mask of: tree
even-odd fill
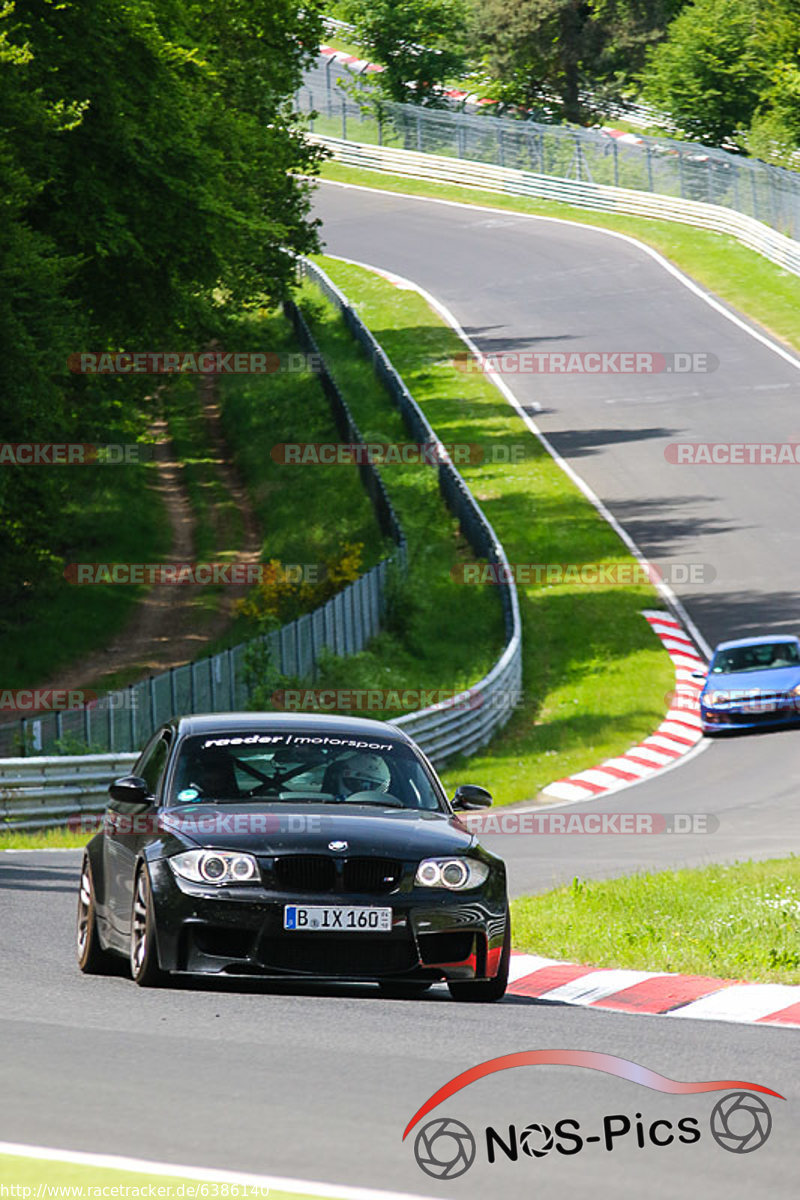
[[[759,7],[758,44],[764,54],[766,81],[748,131],[743,140],[749,152],[761,158],[788,166],[795,165],[794,156],[800,146],[800,0],[768,0]]]
[[[465,67],[469,9],[467,0],[366,0],[347,0],[345,7],[347,19],[354,24],[357,38],[367,54],[385,69],[368,77],[369,84],[387,100],[433,106],[441,102],[440,88],[450,79],[459,75]]]
[[[643,93],[646,99],[667,113],[692,138],[718,145],[749,126],[758,106],[768,73],[759,39],[759,0],[697,0],[694,4],[684,9],[671,25],[666,40],[651,52],[642,80]]]
[[[624,89],[643,62],[646,47],[663,36],[669,22],[684,0],[523,0],[487,0],[480,8],[477,48],[483,49],[503,100],[526,107],[557,101],[566,120],[580,121],[593,109],[592,98],[581,93],[615,94]]]
[[[304,141],[290,100],[321,39],[321,16],[315,0],[208,0],[204,4],[172,0],[28,0],[0,5],[0,177],[4,206],[0,232],[0,331],[5,379],[0,398],[0,438],[9,441],[111,441],[144,425],[138,402],[152,383],[144,377],[70,376],[65,362],[72,351],[192,349],[219,328],[226,311],[282,297],[293,283],[293,253],[311,251],[318,245],[306,175],[314,173],[321,153]],[[63,499],[72,473],[60,469],[0,466],[0,514],[5,530],[0,552],[0,612],[24,590],[43,585],[67,536]]]

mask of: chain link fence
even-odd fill
[[[326,137],[464,159],[561,179],[612,186],[723,206],[753,218],[791,238],[800,239],[800,173],[697,144],[640,136],[635,142],[622,142],[597,130],[542,124],[534,121],[384,102],[376,112],[364,108],[337,88],[303,86],[295,98],[298,109],[310,117],[310,132]]]

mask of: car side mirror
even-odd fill
[[[115,780],[108,788],[108,793],[111,799],[115,801],[133,804],[150,804],[154,801],[149,791],[148,785],[144,779],[133,775],[129,775]]]
[[[452,801],[452,808],[457,811],[461,811],[485,808],[492,805],[493,799],[489,791],[478,785],[464,784],[457,788]]]
[[[694,679],[705,680],[708,674],[704,671],[692,671],[690,676]]]

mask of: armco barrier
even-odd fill
[[[129,773],[138,754],[122,754],[0,759],[0,829],[35,830],[80,822],[82,817],[101,813],[106,805],[108,785],[114,778]]]
[[[0,759],[0,829],[32,830],[62,825],[69,820],[103,812],[109,782],[130,770],[137,753],[118,753]],[[520,694],[522,677],[521,626],[516,588],[511,582],[498,585],[503,607],[506,642],[502,655],[489,673],[460,696],[399,718],[394,723],[414,737],[437,766],[455,755],[469,755],[485,744],[509,719]],[[507,557],[491,526],[456,469],[450,464],[443,446],[383,350],[344,297],[323,271],[304,259],[298,267],[338,307],[346,323],[372,361],[375,370],[415,441],[435,444],[440,490],[474,551],[500,568],[499,578],[512,578]],[[160,723],[179,712],[230,711],[238,706],[232,666],[216,704],[182,706],[177,703],[175,672],[187,670],[193,683],[189,699],[196,701],[201,691],[193,674],[198,669],[208,673],[209,690],[213,698],[215,662],[233,662],[229,657],[245,649],[240,647],[143,682],[146,697],[150,698],[148,713],[135,722],[129,712],[131,742],[134,729],[141,728],[141,736],[133,743],[137,750]],[[371,576],[387,569],[386,561],[315,612],[270,636],[281,661],[296,675],[305,661],[299,649],[299,629],[304,621],[313,632],[315,621],[323,620],[322,633],[338,654],[359,648],[352,619],[352,601],[347,599]],[[332,397],[342,436],[361,441],[361,435],[328,370],[325,390],[336,389],[338,399]],[[315,354],[317,347],[300,311],[291,303],[287,309],[304,344]],[[379,497],[392,533],[401,540],[399,526],[381,482]],[[157,681],[167,680],[168,710],[157,720]],[[70,713],[51,714],[64,720]],[[378,607],[372,617],[378,621]]]
[[[784,269],[800,275],[800,243],[759,221],[732,208],[655,193],[540,174],[466,159],[357,142],[309,134],[311,140],[328,148],[336,160],[348,166],[473,187],[492,192],[559,201],[577,207],[680,222],[729,235]]]
[[[458,698],[403,716],[394,722],[415,738],[435,763],[440,763],[457,754],[470,754],[489,741],[492,735],[509,719],[520,692],[522,675],[521,626],[516,588],[512,582],[499,585],[504,617],[506,644],[502,655],[489,674]],[[342,293],[321,269],[307,260],[300,260],[299,272],[316,284],[341,313],[347,326],[372,362],[375,371],[401,415],[411,438],[418,443],[435,443],[438,449],[436,468],[439,475],[439,486],[449,510],[458,518],[462,531],[475,553],[501,568],[497,577],[512,579],[505,551],[459,473],[448,459],[444,447],[382,348]]]

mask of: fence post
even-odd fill
[[[347,140],[346,106],[346,101],[343,97],[341,102],[342,108],[342,139]]]
[[[133,685],[129,685],[128,690],[129,708],[130,716],[129,727],[131,747],[132,750],[136,748],[137,744],[135,710],[135,698],[136,694]]]

